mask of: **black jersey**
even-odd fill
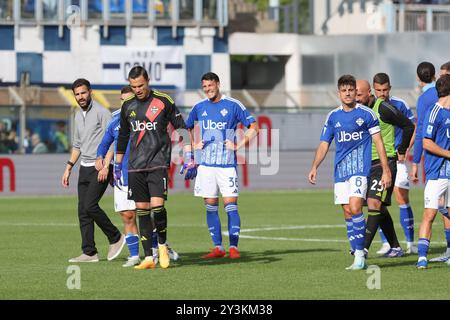
[[[171,150],[171,141],[168,131],[168,124],[171,123],[175,129],[181,128],[185,128],[185,123],[181,114],[171,98],[167,94],[151,90],[148,98],[144,100],[139,100],[135,97],[123,103],[120,116],[120,127],[117,145],[117,153],[124,154],[130,140],[130,149],[128,167],[128,172],[149,171],[160,168],[167,168],[170,166]]]

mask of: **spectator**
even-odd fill
[[[6,144],[11,154],[12,153],[16,153],[16,152],[18,149],[19,143],[17,135],[15,130],[11,130],[13,131],[10,131],[7,137]]]
[[[2,154],[9,153],[9,149],[7,145],[7,133],[0,128],[0,154]]]
[[[25,150],[25,153],[29,154],[32,153],[33,149],[32,143],[31,141],[31,137],[33,133],[31,129],[29,128],[28,127],[25,131],[25,135],[23,143],[23,146]]]
[[[35,133],[37,134],[33,134],[31,138],[33,148],[32,153],[37,154],[48,153],[48,149],[46,145],[42,142],[40,137],[39,134]]]
[[[55,137],[54,135],[55,151],[57,153],[65,153],[69,151],[68,136],[67,138],[66,130],[66,126],[65,122],[61,121],[58,121],[56,128]]]

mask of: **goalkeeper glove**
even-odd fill
[[[197,169],[198,165],[196,165],[194,159],[194,154],[189,151],[184,153],[184,163],[180,171],[180,174],[183,174],[186,170],[185,179],[186,180],[190,180],[195,178],[197,174]]]

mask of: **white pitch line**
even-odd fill
[[[0,226],[24,226],[29,227],[27,226],[34,227],[74,227],[78,226],[78,224],[72,223],[8,223],[2,222],[1,224],[0,222]]]
[[[241,232],[251,232],[264,231],[281,230],[285,230],[306,229],[316,229],[337,228],[343,228],[346,226],[342,224],[338,224],[340,225],[294,225],[288,226],[268,227],[260,228],[246,229],[242,229]]]
[[[319,239],[299,238],[294,238],[276,237],[272,237],[254,236],[244,235],[240,234],[239,238],[243,238],[261,240],[267,240],[288,241],[293,241],[314,242],[331,242],[336,243],[334,242],[343,243],[348,243],[348,240],[325,239]]]
[[[325,239],[303,238],[270,237],[262,236],[252,236],[243,234],[241,233],[248,232],[268,231],[281,230],[310,229],[320,229],[341,228],[345,228],[345,225],[340,224],[338,225],[297,225],[273,227],[266,227],[246,229],[241,230],[240,238],[260,240],[292,241],[315,242],[348,243],[348,240],[340,239]],[[16,223],[0,222],[0,226],[16,226],[20,227],[24,226],[35,227],[76,227],[80,225],[73,223]],[[207,225],[183,224],[180,225],[170,225],[170,227],[180,228],[184,228],[188,227],[193,228],[203,228]],[[226,231],[221,233],[225,236],[228,236],[228,232]],[[442,244],[447,244],[445,242],[437,243]],[[381,241],[375,241],[373,242],[381,243]],[[406,241],[400,241],[404,243]]]
[[[340,239],[325,239],[303,238],[295,238],[279,237],[257,236],[252,236],[241,233],[248,232],[268,231],[279,230],[284,230],[307,229],[316,229],[339,228],[345,228],[345,225],[292,225],[290,226],[268,227],[245,229],[241,229],[241,232],[239,236],[241,238],[260,240],[292,241],[313,242],[320,242],[343,243],[348,243],[348,240]],[[230,234],[226,231],[221,233],[225,236],[227,236]],[[378,240],[374,240],[373,243],[382,243]],[[448,242],[434,242],[440,244],[445,244]],[[399,241],[402,243],[406,243],[406,241]]]

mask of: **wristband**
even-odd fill
[[[68,162],[67,160],[67,164],[69,164],[72,168],[75,164],[69,160]]]

